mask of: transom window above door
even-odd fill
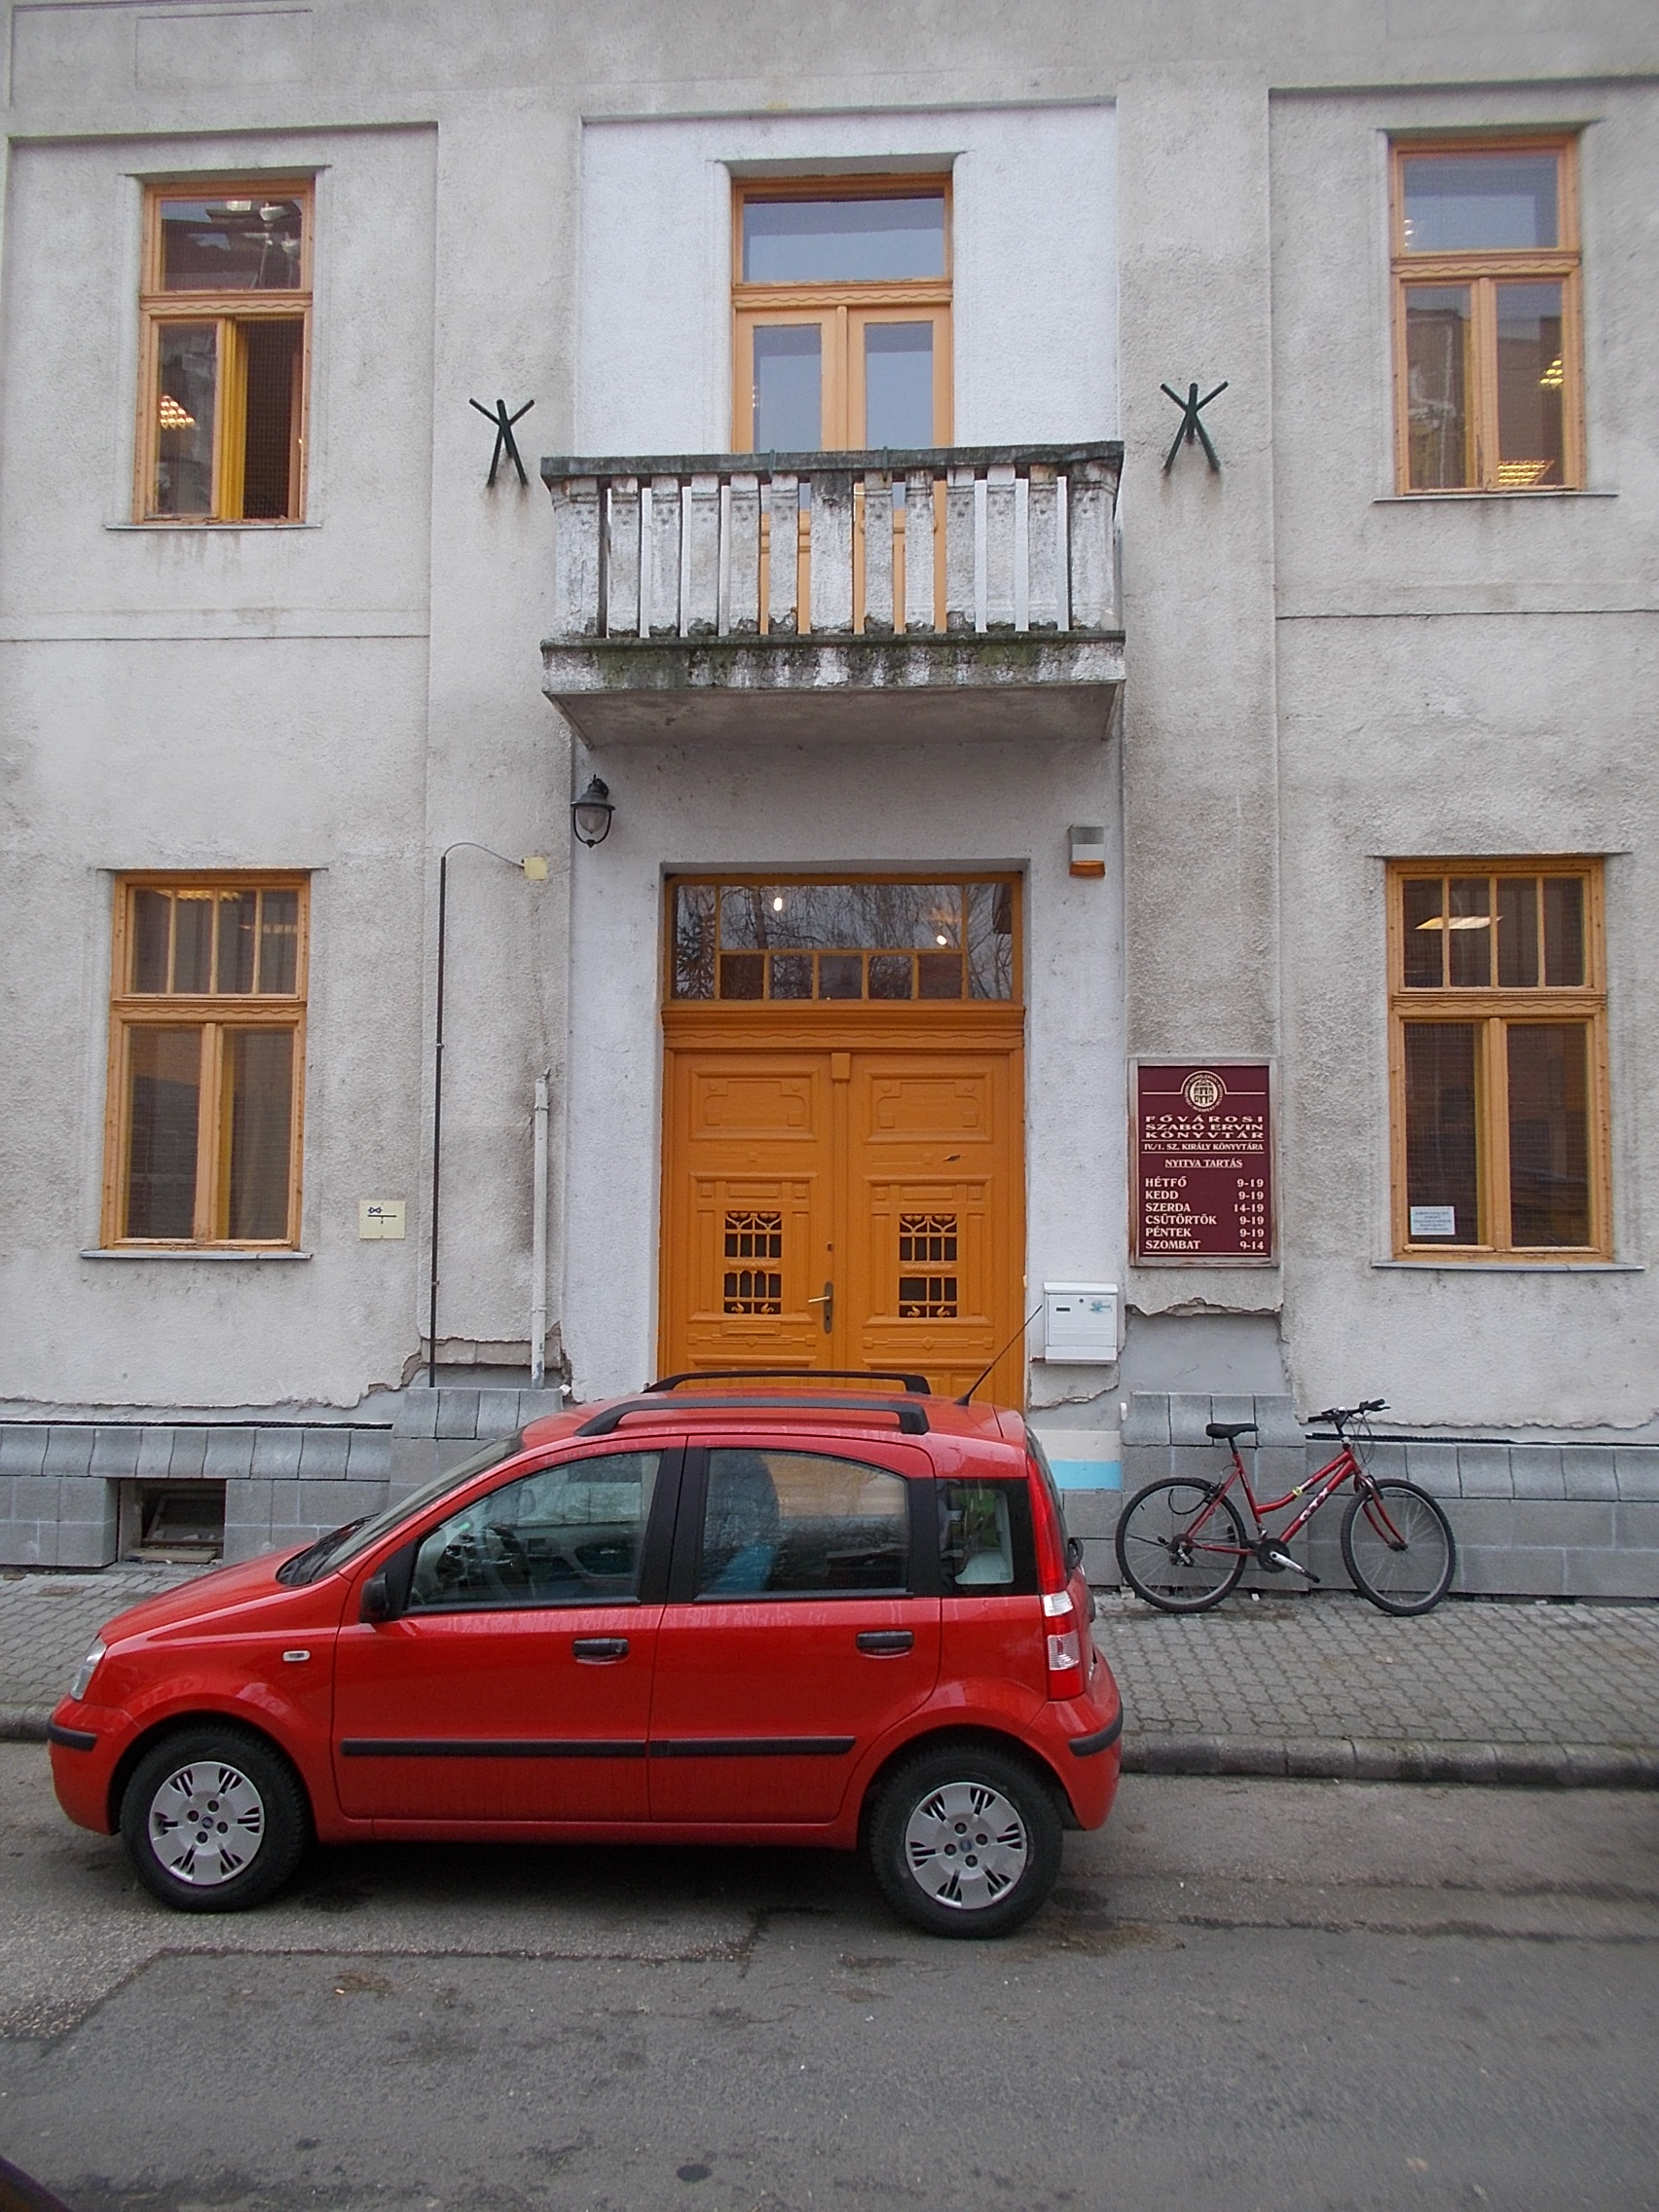
[[[673,999],[751,1002],[1012,1000],[1015,994],[1015,898],[1013,878],[973,878],[926,882],[874,879],[842,882],[680,879],[670,885],[669,990]]]
[[[950,291],[949,191],[947,179],[901,178],[848,180],[739,180],[734,190],[734,450],[764,452],[932,448],[950,442]]]

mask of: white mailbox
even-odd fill
[[[1044,1359],[1076,1364],[1112,1364],[1118,1360],[1120,1347],[1119,1327],[1120,1294],[1115,1284],[1044,1283]]]

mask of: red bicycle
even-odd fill
[[[1330,1408],[1309,1418],[1310,1423],[1334,1425],[1342,1449],[1318,1473],[1274,1500],[1256,1499],[1238,1451],[1238,1437],[1257,1433],[1256,1422],[1207,1423],[1207,1436],[1231,1447],[1233,1470],[1216,1483],[1182,1476],[1146,1485],[1126,1504],[1116,1527],[1115,1553],[1125,1582],[1147,1603],[1168,1612],[1196,1612],[1217,1605],[1233,1591],[1252,1559],[1269,1573],[1295,1572],[1314,1586],[1320,1579],[1288,1553],[1287,1545],[1336,1492],[1350,1481],[1355,1493],[1341,1524],[1342,1556],[1355,1589],[1389,1615],[1424,1614],[1444,1598],[1456,1570],[1456,1546],[1447,1517],[1433,1497],[1409,1481],[1370,1476],[1346,1431],[1386,1403],[1376,1399],[1352,1408]],[[1284,1527],[1270,1535],[1263,1521],[1306,1497],[1307,1502]],[[1230,1493],[1237,1486],[1256,1532],[1250,1537]]]

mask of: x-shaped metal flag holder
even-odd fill
[[[513,425],[535,406],[534,398],[509,416],[502,399],[498,398],[494,411],[473,398],[468,403],[496,426],[496,439],[486,486],[493,489],[503,454],[510,460],[517,470],[521,486],[528,486],[528,477],[513,435]]]
[[[1211,469],[1220,472],[1221,463],[1200,418],[1201,409],[1228,387],[1228,380],[1224,381],[1200,398],[1198,385],[1195,382],[1190,385],[1185,398],[1165,382],[1160,388],[1182,410],[1182,421],[1162,465],[1162,472],[1168,473],[1182,444],[1191,445],[1196,438],[1202,448]]]

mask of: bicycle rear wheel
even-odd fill
[[[1121,1513],[1115,1535],[1116,1556],[1124,1577],[1136,1594],[1156,1607],[1172,1612],[1199,1611],[1220,1604],[1240,1580],[1247,1552],[1241,1520],[1230,1497],[1215,1496],[1212,1486],[1189,1479],[1171,1479],[1151,1484],[1135,1494]]]
[[[1340,1532],[1344,1560],[1354,1585],[1367,1600],[1390,1615],[1406,1616],[1423,1613],[1435,1606],[1448,1591],[1456,1568],[1456,1548],[1450,1526],[1439,1504],[1423,1491],[1404,1480],[1368,1481],[1346,1509]]]

